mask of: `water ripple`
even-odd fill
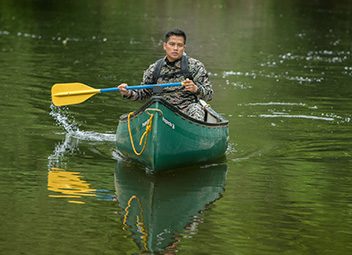
[[[319,120],[332,121],[336,120],[334,118],[324,117],[315,116],[301,115],[297,115],[279,114],[260,114],[259,117],[264,118],[297,118],[306,119]]]

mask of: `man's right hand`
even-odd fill
[[[125,96],[129,96],[131,92],[132,91],[127,90],[126,87],[129,86],[125,83],[123,83],[118,86],[118,87],[120,91],[121,95]]]

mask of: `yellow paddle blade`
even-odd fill
[[[87,85],[80,83],[58,83],[53,85],[51,91],[52,101],[55,106],[62,106],[82,103],[91,97],[100,92],[100,90],[99,89],[95,89]]]

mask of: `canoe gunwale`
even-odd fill
[[[162,104],[168,108],[176,114],[189,121],[210,127],[221,127],[228,126],[229,121],[225,119],[221,116],[222,119],[218,118],[219,122],[214,123],[198,120],[191,117],[181,111],[176,107],[172,105],[162,98],[163,97],[157,96],[153,96],[153,97],[138,109],[138,110],[134,111],[134,115],[130,118],[134,118],[147,110],[149,106],[157,102],[161,103]],[[128,115],[129,114],[124,114],[120,116],[120,121],[127,121]],[[208,114],[212,114],[209,111]],[[204,110],[207,111],[206,107]]]

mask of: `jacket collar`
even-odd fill
[[[175,67],[181,68],[181,63],[182,57],[179,59],[173,62],[170,62],[165,55],[164,59],[164,63],[169,66],[172,67],[177,66]]]

